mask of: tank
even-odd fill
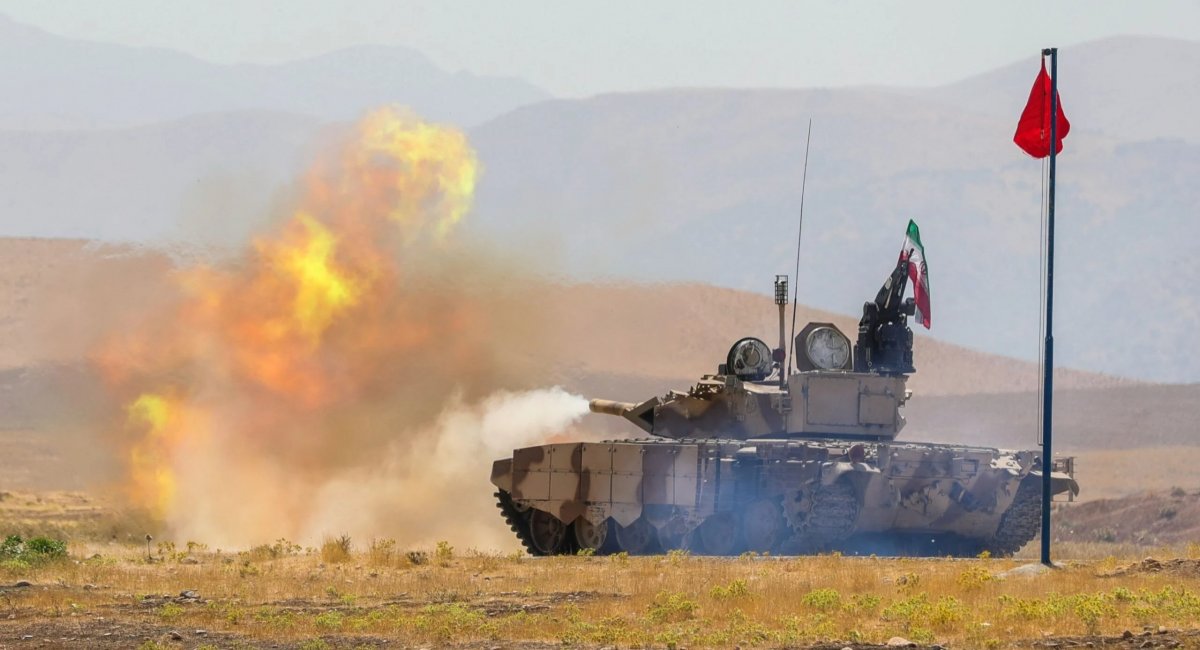
[[[801,554],[837,551],[847,554],[974,556],[986,551],[996,556],[1011,555],[1039,534],[1041,492],[1040,451],[898,441],[905,422],[901,409],[912,396],[905,383],[915,370],[908,317],[915,313],[914,300],[904,298],[909,263],[902,257],[873,300],[865,303],[855,343],[833,323],[812,322],[795,335],[790,355],[784,330],[787,277],[776,276],[775,301],[779,311],[779,346],[773,349],[757,337],[738,338],[714,374],[702,376],[691,388],[631,403],[595,399],[589,405],[593,412],[624,418],[643,433],[638,439],[541,445],[514,450],[512,456],[494,461],[491,478],[502,516],[530,555],[552,555],[578,552],[648,554],[683,549],[696,554],[731,555],[744,553]],[[1073,458],[1056,459],[1051,484],[1055,495],[1077,495]]]

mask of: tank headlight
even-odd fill
[[[772,350],[761,340],[750,336],[739,340],[731,348],[727,356],[726,370],[741,380],[759,381],[768,376],[772,370]]]
[[[823,326],[814,329],[808,333],[805,342],[805,349],[806,355],[811,364],[817,368],[828,370],[842,369],[846,367],[850,359],[850,341],[839,331],[833,327]]]

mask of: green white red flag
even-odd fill
[[[916,318],[928,330],[931,324],[930,311],[930,291],[927,264],[924,250],[920,237],[919,229],[914,220],[909,221],[904,244],[900,256],[900,261],[908,261],[908,271],[916,306]]]

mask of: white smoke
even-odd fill
[[[471,406],[455,396],[428,430],[402,437],[404,441],[391,445],[377,466],[335,478],[318,491],[303,538],[311,541],[332,535],[348,534],[360,541],[380,536],[395,539],[403,546],[429,546],[442,539],[457,546],[496,550],[512,549],[517,543],[499,516],[489,479],[493,460],[510,456],[513,449],[543,443],[578,420],[588,409],[587,399],[557,387],[523,392],[498,392]]]

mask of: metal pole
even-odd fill
[[[1041,563],[1051,565],[1051,519],[1050,514],[1052,490],[1051,476],[1053,464],[1052,428],[1053,362],[1053,313],[1054,233],[1058,98],[1057,87],[1057,48],[1047,48],[1042,51],[1043,56],[1050,55],[1051,63],[1050,132],[1047,225],[1046,309],[1044,352],[1043,405],[1042,496],[1041,545]]]
[[[788,346],[785,334],[785,311],[787,303],[788,275],[775,275],[775,302],[778,307],[779,316],[778,320],[779,330],[779,348],[773,352],[773,359],[779,367],[778,385],[782,388],[787,386],[789,368],[785,365],[787,361],[786,351]]]

